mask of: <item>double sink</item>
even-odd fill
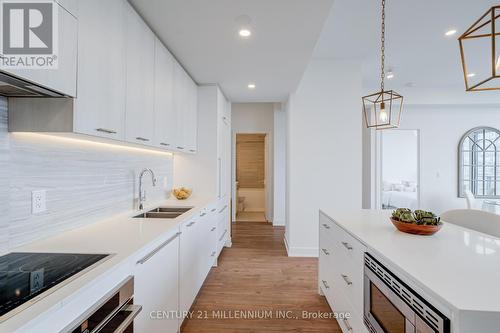
[[[144,212],[136,216],[133,217],[136,218],[145,218],[149,219],[154,218],[168,219],[172,219],[176,218],[192,209],[192,207],[159,207],[154,209],[147,212]]]

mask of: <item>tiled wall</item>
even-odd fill
[[[10,250],[14,247],[28,242],[87,224],[133,209],[134,199],[137,195],[138,174],[145,166],[154,170],[158,180],[157,186],[152,188],[150,179],[145,179],[148,200],[152,201],[167,197],[172,184],[173,168],[173,157],[163,153],[125,148],[109,145],[37,134],[7,133],[7,100],[0,97],[0,215],[0,251]],[[31,215],[31,191],[36,189],[47,190],[47,212],[39,215]]]

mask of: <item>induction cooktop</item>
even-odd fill
[[[11,316],[11,312],[17,312],[21,308],[28,306],[45,295],[53,291],[85,271],[86,271],[109,256],[109,254],[88,254],[66,253],[9,253],[0,257],[0,322]]]

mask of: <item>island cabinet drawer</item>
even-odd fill
[[[333,275],[330,268],[320,268],[320,286],[325,296],[330,307],[337,315],[337,320],[341,328],[343,333],[366,333],[367,331],[364,325],[361,314],[356,310],[342,291],[339,285],[332,279]]]

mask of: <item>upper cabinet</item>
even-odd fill
[[[171,149],[175,149],[177,141],[177,134],[178,130],[177,121],[177,114],[174,108],[174,59],[163,44],[156,38],[155,41],[155,60],[154,91],[155,137],[155,145],[161,147]]]
[[[126,132],[126,140],[129,142],[149,145],[153,145],[154,135],[154,94],[155,52],[155,36],[140,17],[128,3],[126,3],[124,12],[125,16],[125,32],[126,80],[126,111],[125,116]]]
[[[78,23],[76,18],[55,2],[58,12],[58,45],[57,49],[58,61],[58,69],[5,69],[4,71],[15,76],[60,93],[72,97],[76,97],[77,57],[77,37]]]
[[[67,75],[61,77],[49,71],[40,70],[23,73],[24,77],[30,75],[32,81],[42,82],[54,89],[65,90],[68,95],[77,97],[74,101],[43,99],[37,99],[13,102],[9,110],[9,131],[29,131],[84,134],[86,138],[97,137],[173,151],[197,153],[197,120],[198,116],[197,85],[126,0],[85,0],[74,2],[76,0],[57,0],[68,9],[60,8],[60,71],[71,72],[70,68],[74,67],[73,78]],[[78,49],[78,84],[76,84],[76,53]],[[78,26],[74,16],[68,10],[78,12]]]
[[[174,106],[177,117],[177,125],[178,129],[177,136],[177,149],[189,153],[195,153],[197,149],[197,93],[197,86],[183,68],[175,61],[174,68]]]
[[[125,140],[125,90],[126,70],[124,54],[125,54],[124,16],[124,0],[88,0],[79,2],[79,19],[78,42],[79,57],[78,66],[78,96],[76,100],[75,131],[80,133],[119,140]],[[101,10],[96,10],[97,6]]]

